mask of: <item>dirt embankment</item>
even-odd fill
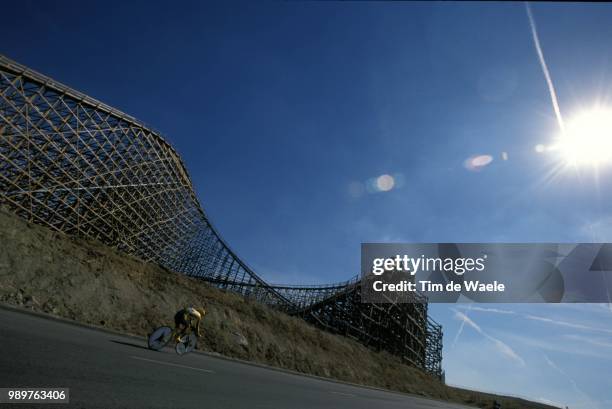
[[[300,320],[275,311],[263,305],[217,289],[201,281],[183,276],[125,255],[94,241],[73,238],[26,222],[0,209],[0,302],[19,306],[127,333],[145,336],[153,327],[171,323],[174,312],[185,305],[206,303],[209,311],[203,323],[204,337],[200,349],[233,357],[325,377],[483,407],[491,408],[494,399],[500,401],[504,409],[552,408],[541,404],[448,387],[423,372],[399,363],[397,358],[384,353],[376,353],[349,339],[323,332]]]

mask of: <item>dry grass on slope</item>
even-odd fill
[[[204,338],[200,349],[232,357],[325,377],[483,407],[491,407],[494,397],[501,401],[504,409],[551,408],[545,405],[448,387],[423,372],[400,363],[398,357],[372,351],[352,340],[324,332],[302,321],[231,293],[224,292],[199,280],[180,275],[122,254],[97,242],[70,237],[26,222],[0,210],[0,242],[4,244],[0,250],[0,302],[20,306],[74,320],[132,334],[144,336],[154,327],[171,323],[174,312],[185,305],[206,303],[209,311],[203,323]]]

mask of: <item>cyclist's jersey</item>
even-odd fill
[[[201,313],[194,308],[190,306],[178,311],[175,315],[175,323],[177,327],[182,324],[186,327],[190,327],[197,330],[199,333],[199,327],[200,321],[202,317]]]
[[[191,306],[185,309],[186,313],[190,315],[193,319],[194,318],[198,320],[201,320],[202,316],[200,312]]]

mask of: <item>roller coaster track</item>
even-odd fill
[[[326,330],[349,336],[371,347],[402,356],[406,362],[441,376],[441,328],[427,317],[426,299],[417,300],[412,304],[372,304],[360,303],[359,277],[340,283],[313,286],[269,285],[235,254],[213,226],[196,197],[189,175],[178,153],[158,132],[134,118],[0,55],[0,206],[29,221],[67,234],[95,239],[120,251],[177,272],[205,280],[224,290],[235,292],[302,318]]]

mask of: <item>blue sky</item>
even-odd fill
[[[523,3],[213,3],[185,2],[180,7],[151,2],[22,2],[4,6],[1,53],[139,118],[162,132],[183,157],[207,213],[234,250],[263,277],[275,283],[319,283],[345,280],[358,272],[360,242],[559,242],[612,241],[610,168],[559,169],[560,155],[554,151],[535,152],[536,145],[549,146],[559,131]],[[554,401],[575,408],[611,408],[612,310],[603,305],[479,305],[495,311],[466,310],[466,305],[431,305],[431,315],[445,326],[445,365],[448,383]],[[554,83],[563,115],[568,118],[596,104],[612,106],[612,4],[532,4],[541,44]],[[390,191],[376,191],[371,183],[384,173],[396,178]],[[475,170],[466,166],[466,160],[478,156],[488,164]]]

